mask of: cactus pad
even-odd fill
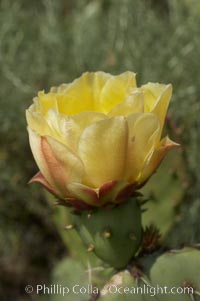
[[[93,211],[84,211],[74,215],[73,221],[76,229],[89,251],[93,251],[100,258],[107,263],[116,268],[121,268],[125,266],[138,250],[142,236],[141,211],[136,199],[132,198],[127,202],[119,205],[113,208],[100,208]]]

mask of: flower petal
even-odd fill
[[[79,139],[84,129],[88,126],[96,122],[107,118],[107,116],[101,113],[88,111],[86,112],[82,112],[76,115],[67,117],[61,119],[60,126],[60,130],[64,139],[66,145],[72,150],[76,152]]]
[[[160,143],[153,153],[149,155],[149,156],[144,164],[139,181],[140,185],[141,184],[148,180],[148,179],[156,170],[167,153],[170,149],[176,146],[178,146],[180,145],[170,140],[167,136],[160,141]]]
[[[128,197],[130,197],[133,191],[134,187],[134,185],[127,182],[123,180],[119,181],[111,181],[106,183],[100,187],[99,192],[99,200],[100,204],[104,204],[119,203],[123,202],[123,201],[128,199]]]
[[[103,88],[107,81],[113,76],[108,73],[102,72],[95,72],[97,73],[93,73],[93,81],[92,85],[93,91],[94,107],[95,111],[101,111],[101,109],[99,103],[100,96]]]
[[[171,84],[167,85],[151,83],[146,84],[148,85],[144,85],[140,88],[144,91],[144,94],[145,112],[151,112],[157,115],[159,119],[160,123],[160,138],[161,136],[166,114],[171,97],[172,93],[172,86]]]
[[[29,127],[33,130],[37,132],[38,134],[43,135],[49,135],[51,131],[48,124],[43,116],[38,112],[34,110],[34,106],[36,105],[32,105],[27,111],[26,109],[26,119]]]
[[[53,186],[53,189],[56,189],[54,183],[51,178],[51,174],[49,170],[48,166],[43,153],[41,145],[41,136],[34,131],[29,127],[28,126],[29,140],[31,149],[35,160],[42,174],[43,174],[50,185]]]
[[[151,83],[151,82],[144,85],[142,85],[140,89],[144,92],[144,106],[145,112],[151,112],[156,102],[160,96],[166,88],[166,85],[157,83]]]
[[[135,73],[128,71],[116,76],[112,76],[106,83],[103,88],[101,92],[100,99],[100,105],[102,112],[107,113],[115,106],[126,99],[126,97],[130,94],[131,88],[131,87],[135,87],[136,85]]]
[[[47,162],[51,165],[52,165],[52,170],[55,168],[55,173],[57,168],[58,170],[58,174],[59,174],[61,167],[64,173],[62,178],[62,175],[60,181],[64,180],[64,184],[71,182],[81,182],[84,172],[84,168],[82,163],[80,159],[67,147],[61,143],[52,138],[53,137],[42,137],[43,148],[42,149],[46,157]],[[54,165],[53,160],[55,157],[56,162],[55,163],[55,167]],[[54,158],[52,158],[51,155],[51,151],[53,156]]]
[[[56,94],[54,93],[48,92],[50,93],[44,93],[44,91],[40,91],[38,94],[38,96],[37,101],[40,108],[40,111],[42,115],[45,115],[49,110],[50,109],[56,109],[57,111],[57,103]]]
[[[82,74],[82,76],[75,80],[70,84],[66,87],[66,89],[63,93],[57,94],[58,111],[63,114],[70,115],[78,114],[79,113],[87,110],[92,111],[94,106],[93,100],[92,87],[93,74],[88,72]]]
[[[160,123],[160,138],[162,133],[164,122],[165,122],[165,118],[169,104],[172,94],[172,85],[167,85],[163,92],[158,99],[154,105],[152,109],[152,113],[156,114],[158,116]]]
[[[72,196],[73,197],[77,200],[78,200],[89,205],[95,206],[99,206],[98,198],[97,194],[95,190],[87,186],[83,185],[79,183],[73,183],[75,182],[67,184],[67,189]]]
[[[52,138],[48,137],[40,137],[37,133],[33,131],[29,128],[29,136],[30,144],[34,158],[41,172],[52,187],[54,191],[59,191],[59,195],[65,196],[66,190],[66,183],[72,181],[81,181],[84,171],[83,166],[79,158],[74,155],[66,146]]]
[[[54,191],[50,184],[47,181],[44,177],[41,172],[38,172],[29,182],[29,184],[34,182],[42,184],[45,188],[47,190],[54,195],[58,197],[59,196],[56,191]]]
[[[147,156],[151,153],[154,148],[156,143],[157,143],[157,139],[159,131],[159,123],[158,119],[156,115],[149,113],[144,114],[135,114],[128,116],[127,121],[128,119],[129,139],[128,145],[127,174],[127,181],[131,183],[137,182],[139,176],[145,160],[146,160]]]
[[[78,155],[84,163],[87,179],[83,179],[88,182],[88,186],[100,187],[104,183],[113,180],[117,180],[123,178],[125,166],[126,157],[127,141],[127,125],[126,121],[124,117],[114,117],[93,124],[86,128],[81,135],[78,147]]]
[[[122,102],[113,108],[108,114],[108,116],[127,116],[134,113],[143,113],[144,107],[144,93],[142,92],[134,92],[129,95],[124,102]]]

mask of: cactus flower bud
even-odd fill
[[[71,83],[51,88],[50,92],[40,91],[34,99],[33,103],[26,112],[30,145],[34,157],[40,171],[32,178],[31,182],[39,182],[66,204],[81,209],[87,209],[91,207],[100,207],[109,204],[119,204],[129,197],[146,182],[149,177],[153,174],[168,151],[176,144],[167,137],[161,138],[166,113],[172,92],[172,85],[149,83],[140,87],[136,86],[135,73],[127,72],[115,76],[102,72],[87,72]]]

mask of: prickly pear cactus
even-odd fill
[[[155,254],[139,260],[136,265],[133,265],[131,269],[119,273],[113,276],[109,282],[104,287],[101,292],[101,296],[99,301],[119,301],[123,300],[130,301],[148,301],[152,300],[163,301],[187,301],[191,300],[200,301],[200,251],[193,248],[185,248],[181,250],[172,250],[161,255]]]
[[[174,151],[172,150],[165,159],[161,166],[159,168],[159,172],[154,175],[149,181],[148,185],[144,186],[141,192],[150,200],[146,203],[145,208],[147,209],[142,218],[144,227],[152,223],[158,228],[164,240],[166,236],[175,223],[178,218],[177,214],[177,210],[178,206],[180,206],[188,184],[187,176],[181,152],[176,150]],[[164,177],[161,176],[163,173]]]
[[[164,254],[157,259],[155,263],[150,269],[149,278],[150,276],[152,286],[158,285],[161,287],[166,287],[174,290],[169,294],[158,294],[158,296],[162,301],[166,301],[171,300],[170,297],[175,301],[194,300],[200,300],[200,251],[195,249],[189,248],[185,248],[181,250],[173,250]],[[186,292],[186,288],[190,288],[190,293],[180,293],[184,291]],[[177,292],[178,293],[174,294],[175,290],[173,288],[177,288]]]
[[[116,268],[123,268],[136,253],[139,247],[142,237],[141,214],[141,210],[135,198],[131,198],[128,202],[119,205],[113,208],[99,208],[92,211],[83,211],[73,215],[73,223],[75,227],[89,251],[94,251],[97,256],[107,263]]]

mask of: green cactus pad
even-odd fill
[[[165,237],[175,223],[177,216],[176,208],[181,202],[185,193],[184,182],[187,178],[184,168],[185,165],[183,161],[182,156],[177,150],[169,152],[167,156],[164,161],[159,168],[159,172],[154,175],[142,189],[141,192],[150,200],[145,204],[146,212],[142,215],[142,220],[144,227],[154,224],[159,230],[162,236]]]
[[[189,248],[185,248],[179,251],[173,251],[166,253],[159,257],[151,268],[150,273],[151,284],[154,286],[157,285],[162,286],[182,288],[186,287],[192,287],[195,292],[193,296],[194,301],[200,300],[200,251],[195,249]],[[192,300],[190,295],[186,294],[179,294],[177,293],[173,295],[166,294],[164,295],[159,295],[160,300],[165,301],[169,301],[173,299],[175,301],[181,301]]]
[[[125,266],[134,255],[138,249],[141,241],[142,234],[141,215],[141,211],[136,199],[132,198],[127,202],[119,205],[113,208],[100,208],[91,212],[87,211],[84,211],[77,215],[74,215],[74,225],[79,234],[89,251],[94,251],[97,256],[107,263],[116,268],[121,268]]]
[[[136,269],[139,268],[138,273],[138,277],[134,276],[135,273],[133,271],[134,267],[132,268],[131,273],[124,271],[114,275],[111,279],[104,287],[111,288],[105,292],[106,294],[103,292],[99,301],[121,301],[119,300],[134,301],[200,301],[200,251],[194,248],[185,248],[178,251],[174,250],[160,255],[158,253],[138,262]],[[193,291],[187,291],[185,290],[193,287]],[[115,290],[117,286],[119,289]]]

